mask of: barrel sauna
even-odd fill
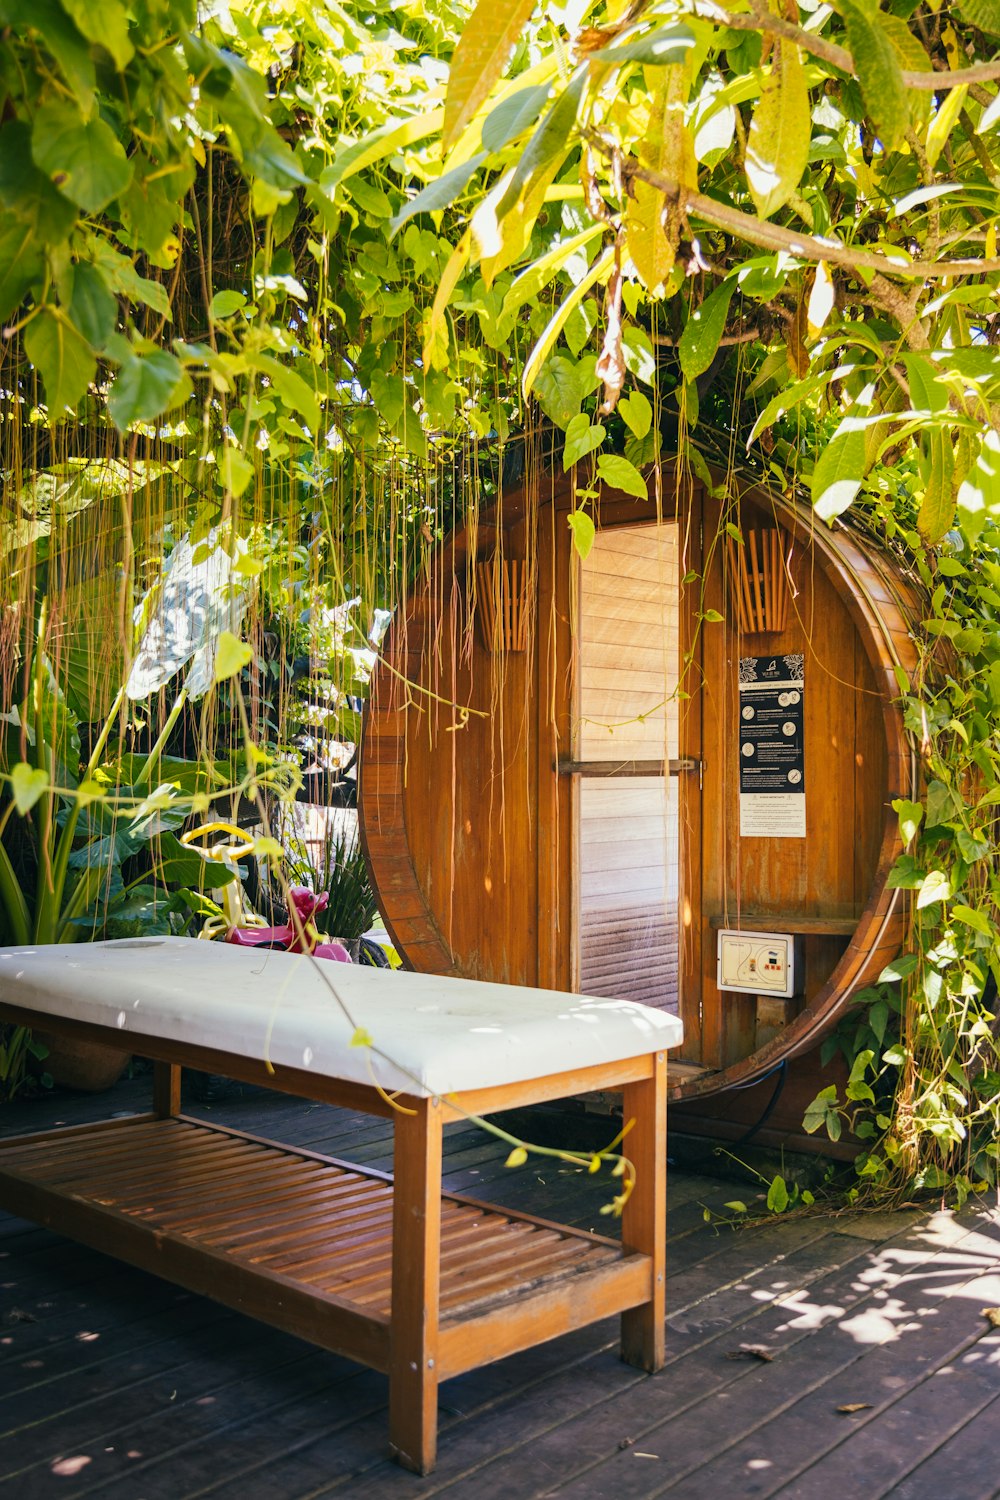
[[[594,546],[582,561],[573,546],[571,484],[552,476],[504,499],[444,543],[428,575],[393,619],[372,687],[360,760],[359,806],[362,837],[387,927],[407,965],[420,970],[638,999],[680,1013],[686,1042],[669,1064],[675,1128],[736,1141],[757,1124],[761,1144],[820,1145],[800,1133],[804,1107],[820,1088],[842,1075],[818,1046],[904,943],[904,897],[886,884],[900,845],[892,798],[914,794],[916,766],[896,699],[915,662],[910,585],[890,556],[840,523],[830,528],[798,501],[730,478],[709,490],[697,483],[637,500],[605,488],[598,503]],[[793,993],[776,995],[741,966],[719,975],[719,932],[730,956],[761,955],[759,934],[781,934]]]

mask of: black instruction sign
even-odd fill
[[[740,831],[742,837],[805,837],[804,658],[802,652],[784,655],[740,658],[739,709]]]

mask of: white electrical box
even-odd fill
[[[795,994],[798,968],[795,939],[790,934],[721,930],[718,934],[717,957],[717,982],[719,989],[750,994],[769,995],[780,998],[790,998]]]

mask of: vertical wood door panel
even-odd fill
[[[673,522],[601,529],[579,571],[579,617],[576,662],[577,756],[584,761],[669,760],[678,756],[679,586],[679,526]],[[677,781],[660,777],[579,777],[575,831],[576,900],[579,989],[584,993],[630,999],[676,1012],[679,1004],[678,923],[679,846]]]

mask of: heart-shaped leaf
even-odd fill
[[[218,639],[215,662],[214,679],[218,682],[234,677],[252,660],[253,654],[252,647],[228,631],[222,631]]]
[[[31,809],[43,794],[49,785],[48,773],[43,769],[33,767],[26,763],[22,762],[15,765],[10,772],[10,784],[15,806],[18,812],[23,815]]]

